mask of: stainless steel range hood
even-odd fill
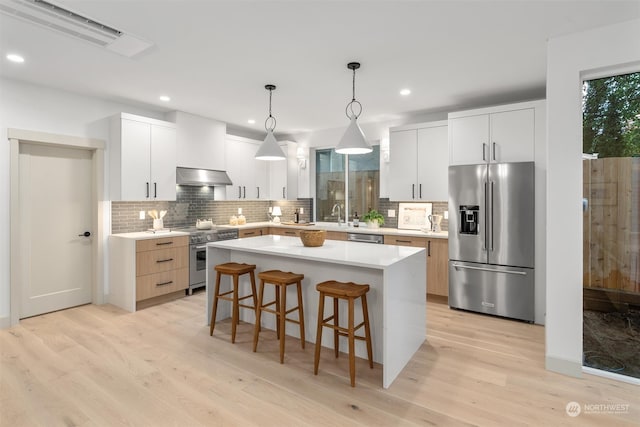
[[[225,171],[177,167],[176,170],[176,180],[178,185],[197,186],[215,186],[232,185],[232,182]]]

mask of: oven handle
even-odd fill
[[[202,246],[191,246],[192,250],[197,250],[206,249],[206,245]]]

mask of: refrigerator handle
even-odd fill
[[[488,202],[487,187],[487,183],[485,180],[484,185],[484,190],[483,194],[484,198],[484,225],[485,235],[483,243],[483,251],[487,251],[487,240],[488,238],[487,233],[488,213],[489,215],[488,208]]]
[[[493,219],[494,203],[494,181],[491,181],[490,196],[491,203],[490,207],[491,211],[491,227],[490,236],[491,240],[490,241],[490,250],[494,252],[494,223]]]
[[[461,265],[455,263],[451,265],[456,269],[466,269],[484,271],[498,273],[512,274],[521,275],[527,275],[527,271],[509,270],[502,270],[487,268],[478,267]]]

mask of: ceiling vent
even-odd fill
[[[0,0],[0,13],[15,17],[20,19],[64,34],[107,49],[124,56],[129,57],[135,56],[150,48],[153,44],[120,30],[47,1],[39,0]]]

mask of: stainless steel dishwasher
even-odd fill
[[[383,235],[374,234],[356,233],[347,233],[347,241],[360,242],[378,244],[383,244],[384,240]]]

